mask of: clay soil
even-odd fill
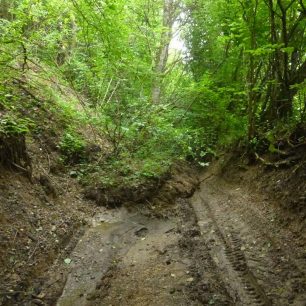
[[[41,182],[34,185],[21,176],[7,172],[1,172],[1,263],[4,268],[1,272],[1,301],[3,305],[92,305],[168,305],[290,305],[303,306],[306,300],[306,231],[303,205],[305,189],[305,166],[302,162],[286,169],[267,169],[264,165],[247,166],[243,161],[232,156],[225,156],[223,160],[215,161],[210,168],[199,174],[180,163],[173,169],[171,177],[158,188],[152,197],[136,203],[128,201],[120,207],[110,209],[96,206],[84,200],[79,187],[67,177],[50,177],[58,185],[56,197]],[[66,183],[65,192],[58,191]]]
[[[283,221],[288,212],[282,208],[276,210],[277,204],[248,184],[246,179],[244,184],[224,178],[220,173],[220,160],[199,177],[201,182],[192,197],[177,199],[171,203],[163,203],[157,210],[158,200],[151,206],[140,206],[129,209],[124,207],[118,210],[113,210],[111,216],[107,216],[102,212],[96,220],[91,229],[78,244],[73,254],[71,271],[63,293],[58,301],[58,305],[174,305],[305,305],[306,296],[305,275],[306,270],[305,229],[303,221],[299,218],[289,224]],[[164,211],[162,216],[153,212]]]
[[[31,182],[22,174],[1,168],[0,173],[0,289],[0,305],[25,305],[25,301],[34,299],[38,296],[42,297],[41,291],[42,286],[49,278],[48,271],[56,260],[61,262],[73,247],[78,236],[82,235],[84,227],[94,214],[96,210],[95,206],[88,202],[84,201],[78,185],[67,175],[55,176],[46,172],[38,176]],[[56,284],[60,284],[64,279],[60,273],[56,279],[51,280]],[[58,289],[61,293],[61,284]]]

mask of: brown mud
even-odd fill
[[[261,194],[252,192],[244,185],[227,181],[214,173],[216,169],[212,168],[202,176],[202,182],[191,199],[178,199],[164,210],[169,212],[165,218],[147,217],[147,209],[132,210],[124,215],[119,223],[111,230],[113,238],[107,239],[109,244],[106,248],[104,240],[97,245],[90,245],[96,239],[88,239],[85,245],[87,249],[96,250],[88,256],[80,250],[78,256],[84,257],[85,262],[98,263],[92,271],[87,269],[88,264],[81,264],[84,274],[79,273],[79,264],[72,268],[71,275],[78,275],[69,279],[57,305],[208,305],[305,305],[306,295],[305,275],[306,271],[305,233],[303,223],[298,223],[301,230],[283,226],[280,211],[275,211],[273,205]],[[110,226],[102,225],[101,237],[107,237]],[[100,248],[105,255],[102,259],[98,253]],[[107,257],[109,264],[104,264]],[[115,214],[123,214],[120,210]]]
[[[33,170],[31,181],[22,171],[17,172],[10,169],[0,168],[0,263],[0,305],[55,305],[65,285],[71,267],[75,262],[65,263],[66,258],[70,260],[72,253],[82,236],[93,232],[93,237],[101,235],[110,240],[108,246],[115,233],[118,224],[114,224],[106,230],[108,222],[96,227],[95,219],[100,218],[104,219],[111,214],[116,215],[120,208],[109,210],[96,204],[109,206],[110,202],[94,203],[87,200],[84,196],[84,189],[69,174],[64,167],[60,169],[57,154],[43,145],[39,146],[35,143],[27,145],[32,158]],[[165,203],[178,195],[187,196],[192,194],[197,183],[196,177],[187,165],[182,163],[173,166],[166,179],[160,182],[157,187],[151,182],[143,186],[143,203],[132,202],[140,191],[132,189],[128,193],[119,192],[115,203],[121,205],[125,202],[125,210],[130,207],[142,207],[141,218],[164,218],[171,211],[166,208]],[[128,226],[128,221],[121,224],[124,232]],[[98,253],[106,257],[105,262],[109,260],[110,256]],[[116,253],[114,248],[110,248],[111,254]],[[101,275],[97,268],[97,278]],[[90,238],[88,244],[94,243]],[[88,260],[84,265],[87,269]],[[115,192],[111,189],[110,194]]]
[[[14,291],[2,294],[6,299],[3,305],[55,305],[62,306],[125,305],[129,306],[158,305],[241,305],[287,305],[304,306],[306,299],[306,234],[305,220],[301,209],[294,209],[285,203],[291,195],[287,193],[295,184],[297,192],[290,197],[296,202],[296,193],[303,201],[303,164],[295,170],[295,176],[291,176],[291,181],[287,180],[287,190],[280,190],[280,196],[271,192],[276,181],[268,179],[272,173],[258,167],[239,167],[232,164],[225,166],[220,161],[215,163],[198,178],[196,172],[178,164],[172,171],[172,178],[164,182],[154,193],[152,198],[146,196],[136,204],[129,200],[122,206],[112,209],[98,207],[91,211],[93,217],[85,211],[83,217],[87,222],[88,226],[83,235],[70,234],[75,238],[69,243],[68,239],[63,250],[52,265],[51,259],[43,266],[45,272],[27,278],[29,282],[42,274],[41,283],[33,282],[34,290],[26,297],[13,298]],[[43,252],[34,243],[26,257],[43,259]],[[292,173],[292,168],[273,173],[281,182],[289,177],[288,173]],[[23,266],[18,270],[14,265],[15,277],[21,277]],[[119,201],[124,201],[125,197],[123,192]],[[42,241],[43,233],[37,238]],[[6,275],[12,276],[7,268]],[[79,210],[85,204],[79,203]],[[15,248],[16,254],[21,253]]]

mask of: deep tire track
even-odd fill
[[[207,230],[207,224],[211,228],[206,242],[210,245],[210,252],[211,256],[214,260],[216,265],[221,268],[220,274],[230,294],[234,300],[242,305],[262,305],[269,306],[271,303],[265,294],[264,291],[257,282],[256,279],[252,273],[248,268],[243,252],[241,250],[241,244],[238,237],[234,233],[233,231],[229,231],[226,236],[219,227],[217,218],[206,201],[199,194],[199,203],[198,205],[194,205],[195,211],[199,219],[203,217],[212,221],[205,223],[198,222],[203,235]]]
[[[286,252],[274,239],[271,233],[265,234],[266,229],[259,218],[252,210],[246,211],[245,207],[255,205],[255,203],[249,203],[241,204],[241,199],[248,201],[246,197],[237,198],[222,181],[207,182],[201,184],[201,189],[194,196],[191,201],[193,207],[198,220],[198,224],[201,230],[202,238],[209,248],[211,256],[219,270],[220,276],[226,286],[229,293],[237,305],[305,305],[305,275],[303,269],[304,265],[297,266],[294,256],[288,257]]]

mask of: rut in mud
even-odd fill
[[[276,220],[273,211],[268,209],[268,203],[257,197],[246,195],[241,187],[230,185],[223,181],[212,179],[201,186],[200,192],[196,193],[192,199],[192,205],[196,214],[204,242],[208,246],[210,255],[218,268],[219,274],[233,300],[235,305],[305,305],[306,298],[305,285],[305,272],[306,268],[305,251],[301,242],[305,241],[305,237],[294,234],[276,224]],[[298,239],[303,240],[295,244]]]
[[[110,211],[102,211],[95,219],[92,227],[79,242],[71,257],[71,271],[62,295],[58,301],[58,306],[79,305],[174,305],[305,305],[306,297],[305,274],[306,270],[305,233],[288,231],[277,223],[277,218],[272,207],[258,195],[248,195],[243,186],[229,184],[217,177],[213,176],[201,183],[200,187],[190,199],[180,199],[169,209],[167,218],[144,217],[143,211],[129,211],[123,208]]]

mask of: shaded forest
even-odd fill
[[[258,154],[268,151],[275,153],[285,146],[294,146],[304,142],[306,109],[305,104],[305,6],[302,0],[229,1],[177,0],[157,1],[144,0],[122,1],[83,0],[77,1],[15,1],[1,0],[1,55],[0,99],[1,107],[1,162],[25,168],[29,167],[25,151],[24,139],[28,133],[39,137],[44,133],[57,135],[56,145],[62,153],[62,159],[69,163],[82,163],[81,177],[92,171],[86,163],[87,129],[94,133],[94,142],[105,149],[107,163],[95,163],[95,167],[108,168],[108,174],[119,167],[125,172],[125,179],[131,180],[159,175],[176,159],[185,158],[196,161],[202,165],[220,149],[239,144],[249,155],[251,161]],[[104,183],[114,183],[110,173]]]
[[[306,50],[305,46],[306,6],[302,0],[0,0],[0,305],[131,305],[195,305],[304,305],[306,294],[305,276],[306,214]]]

